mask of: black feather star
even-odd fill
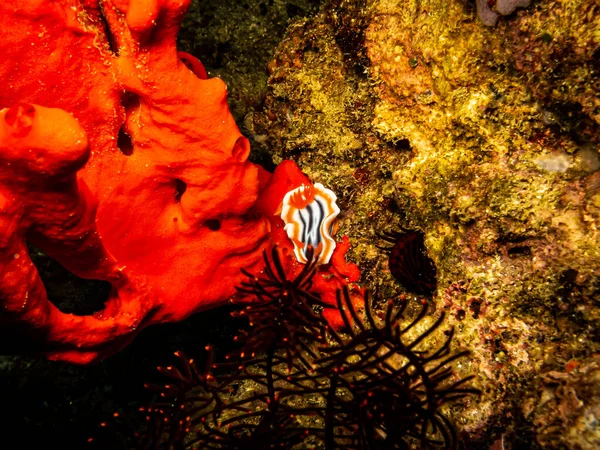
[[[337,304],[345,325],[345,332],[332,329],[319,313],[320,308],[328,307],[310,290],[316,267],[312,255],[303,271],[289,280],[276,249],[264,255],[265,267],[260,277],[247,273],[248,280],[240,286],[239,291],[255,300],[241,304],[241,315],[249,319],[249,327],[239,336],[244,350],[231,356],[227,362],[212,363],[212,349],[202,371],[180,353],[178,366],[158,369],[169,379],[165,384],[148,386],[158,391],[163,400],[144,410],[149,425],[147,437],[137,442],[156,442],[154,448],[187,449],[267,449],[315,448],[351,450],[457,448],[457,435],[451,420],[441,411],[440,406],[480,391],[467,386],[472,376],[460,378],[453,373],[452,363],[468,355],[467,351],[454,353],[450,350],[454,331],[439,332],[444,319],[443,313],[433,320],[425,303],[414,317],[407,318],[408,302],[397,304],[390,301],[383,311],[377,311],[370,293],[364,295],[364,312],[357,310],[347,287],[337,292]],[[436,344],[441,334],[443,343]]]
[[[250,298],[251,304],[243,299],[232,302],[238,305],[245,305],[244,309],[234,314],[234,316],[246,316],[251,327],[249,331],[243,331],[240,338],[244,344],[245,353],[266,350],[276,345],[279,350],[284,350],[286,359],[291,369],[294,358],[303,358],[306,352],[314,357],[311,347],[316,342],[324,342],[325,336],[324,332],[328,327],[328,322],[317,311],[331,307],[311,292],[312,278],[315,274],[317,265],[313,250],[310,246],[307,255],[308,261],[303,270],[292,280],[288,280],[277,249],[273,247],[270,260],[266,252],[262,255],[265,263],[262,277],[258,277],[242,269],[248,280],[242,283],[237,289],[239,293]],[[306,366],[311,365],[305,361]]]
[[[468,355],[468,351],[452,353],[450,347],[454,330],[447,331],[443,345],[427,349],[427,340],[438,331],[444,319],[443,313],[431,324],[423,328],[423,324],[428,308],[425,302],[416,317],[406,323],[404,316],[408,303],[404,302],[397,306],[389,301],[382,320],[375,319],[372,296],[365,294],[365,320],[359,317],[352,303],[348,289],[344,289],[336,298],[349,333],[346,338],[332,330],[331,335],[333,344],[321,350],[326,356],[317,361],[319,373],[328,378],[332,392],[328,400],[327,429],[343,427],[353,433],[337,437],[337,444],[344,441],[345,449],[456,448],[456,433],[450,420],[441,413],[440,405],[479,392],[476,388],[464,387],[474,376],[455,379],[451,363]],[[334,438],[330,437],[329,448],[334,448]]]

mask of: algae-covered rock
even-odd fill
[[[182,25],[178,38],[178,49],[191,53],[200,59],[207,70],[210,77],[222,77],[228,86],[228,102],[236,121],[240,123],[249,110],[261,102],[264,96],[267,76],[265,69],[267,62],[271,59],[273,50],[285,32],[288,20],[305,16],[315,12],[321,0],[248,0],[240,1],[192,0]]]
[[[472,350],[471,362],[458,368],[459,375],[473,372],[483,393],[479,401],[452,408],[468,449],[529,442],[533,448],[597,449],[600,436],[597,386],[600,319],[600,156],[600,4],[596,1],[537,1],[500,19],[493,28],[479,20],[474,2],[455,0],[332,0],[323,7],[320,14],[291,23],[269,66],[268,91],[263,110],[254,112],[250,124],[266,148],[281,158],[294,158],[311,177],[336,191],[343,207],[340,233],[349,234],[354,246],[351,256],[362,266],[365,283],[385,298],[404,292],[391,277],[376,234],[401,227],[423,231],[427,250],[437,267],[438,289],[431,301],[456,329],[456,346]],[[566,378],[558,383],[547,380],[557,374]]]

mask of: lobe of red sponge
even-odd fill
[[[227,106],[225,84],[219,79],[208,79],[205,68],[193,56],[176,52],[176,36],[188,1],[116,1],[108,8],[105,2],[5,0],[0,5],[0,75],[4,88],[0,92],[0,121],[0,297],[3,308],[2,327],[30,336],[36,351],[46,351],[52,358],[84,363],[117,351],[143,328],[154,323],[181,320],[191,314],[226,302],[243,279],[240,269],[261,270],[262,252],[276,244],[288,249],[292,245],[283,231],[277,211],[286,192],[309,181],[293,162],[283,162],[272,175],[248,161],[249,141],[241,135]],[[27,253],[27,239],[78,276],[106,280],[114,287],[103,311],[93,316],[76,316],[62,313],[48,301],[45,289]],[[340,249],[330,268],[339,281],[358,277],[344,260]],[[323,281],[321,289],[326,297],[339,285]]]

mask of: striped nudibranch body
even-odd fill
[[[285,231],[294,244],[294,250],[297,260],[302,263],[307,263],[307,253],[309,246],[313,248],[319,264],[327,264],[332,256],[336,243],[332,236],[334,220],[340,211],[336,203],[337,196],[331,191],[319,183],[313,185],[306,185],[301,186],[287,193],[283,200],[281,217],[285,223]]]

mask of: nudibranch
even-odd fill
[[[314,253],[317,257],[317,264],[328,264],[337,244],[332,236],[334,220],[341,211],[336,203],[337,197],[333,192],[318,182],[313,185],[303,185],[287,193],[283,199],[281,217],[285,224],[284,229],[294,245],[294,252],[298,261],[302,263],[307,263],[307,252],[310,246],[314,249]]]

